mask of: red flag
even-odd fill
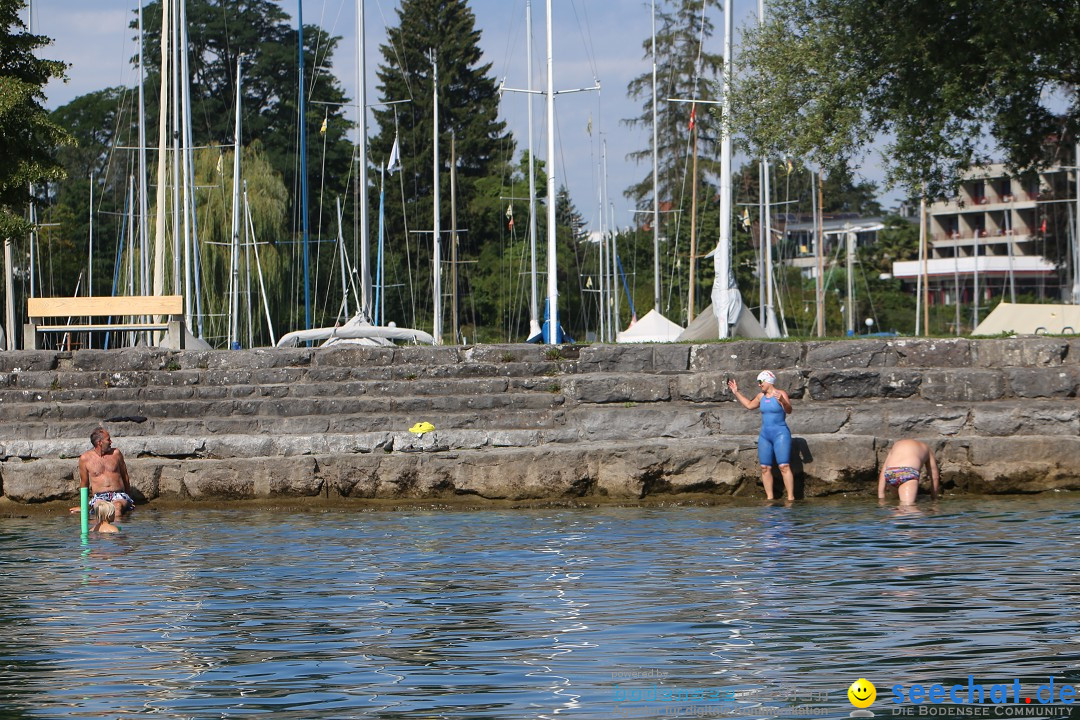
[[[689,125],[689,130],[693,130],[695,125],[696,111],[696,107],[692,107],[690,116]]]
[[[1047,222],[1045,218],[1044,218],[1041,224],[1041,228],[1040,229],[1041,233],[1045,234],[1047,229]]]

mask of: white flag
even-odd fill
[[[391,152],[386,167],[387,172],[392,173],[401,169],[400,160],[400,155],[398,138],[396,135]]]

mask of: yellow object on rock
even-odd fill
[[[435,430],[434,425],[426,421],[424,422],[416,422],[408,431],[421,436],[424,434]]]

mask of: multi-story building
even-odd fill
[[[1039,299],[1060,300],[1068,290],[1062,287],[1057,265],[1047,256],[1054,257],[1054,247],[1065,247],[1057,241],[1068,234],[1066,203],[1076,196],[1070,170],[1060,167],[1052,167],[1024,180],[1010,177],[1003,165],[995,164],[968,173],[955,197],[931,204],[927,210],[928,253],[925,265],[930,304],[972,303],[977,297],[981,305],[1003,296],[1008,301],[1015,295],[1033,295]],[[893,276],[913,285],[924,271],[922,262],[914,260],[893,262]]]

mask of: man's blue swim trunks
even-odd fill
[[[124,510],[129,511],[134,508],[134,503],[132,499],[127,493],[120,491],[108,491],[94,494],[89,503],[89,508],[92,510],[98,502],[102,501],[107,502],[113,502],[116,500],[123,500],[125,504]]]

